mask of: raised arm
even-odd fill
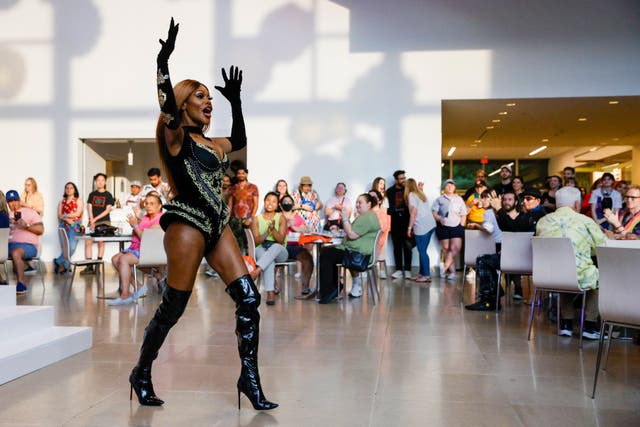
[[[169,75],[168,60],[175,47],[175,42],[180,24],[175,24],[172,17],[166,41],[158,39],[162,47],[157,57],[157,75],[158,97],[162,119],[166,126],[165,131],[165,137],[168,147],[172,152],[171,145],[180,144],[181,139],[177,138],[177,134],[180,129],[181,115],[176,103],[176,99],[173,90]]]
[[[231,104],[232,121],[231,136],[219,142],[223,144],[226,152],[236,151],[245,147],[247,143],[245,124],[242,112],[240,95],[242,79],[242,72],[238,67],[230,66],[229,78],[224,68],[222,74],[225,86],[214,86]]]

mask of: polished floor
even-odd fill
[[[235,345],[233,307],[221,281],[201,274],[184,316],[172,331],[154,365],[154,381],[158,395],[167,401],[162,408],[143,407],[129,400],[128,374],[136,359],[144,329],[160,300],[156,294],[143,299],[139,305],[111,308],[98,299],[94,276],[78,276],[69,294],[62,277],[48,275],[46,290],[34,276],[28,294],[19,298],[19,304],[55,305],[57,325],[84,325],[93,327],[93,349],[0,386],[0,426],[473,426],[640,426],[640,347],[627,341],[613,341],[608,372],[601,374],[596,399],[590,399],[597,342],[586,342],[580,353],[577,338],[556,337],[553,325],[542,316],[537,318],[531,343],[526,340],[528,308],[520,304],[507,306],[500,315],[464,311],[459,303],[459,284],[437,279],[428,287],[400,280],[382,280],[382,302],[374,307],[366,298],[326,306],[292,298],[299,286],[291,279],[289,292],[281,295],[275,306],[262,306],[260,359],[262,380],[267,396],[282,406],[264,414],[253,410],[244,396],[242,409],[237,411],[235,385],[240,368]],[[116,277],[108,267],[107,295],[116,289]]]

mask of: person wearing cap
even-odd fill
[[[313,232],[317,232],[320,231],[320,210],[322,209],[323,205],[317,192],[312,187],[313,183],[309,175],[301,177],[297,191],[294,191],[292,195],[294,200],[294,211],[298,211],[305,221],[307,229]]]
[[[73,182],[66,182],[62,199],[58,205],[57,216],[59,223],[58,227],[64,229],[67,235],[69,244],[69,256],[73,256],[77,246],[77,236],[83,234],[82,218],[84,210],[84,205],[82,200],[80,199],[77,187]],[[70,269],[70,265],[62,252],[54,261],[54,273],[59,274],[65,273]]]
[[[11,257],[18,280],[16,290],[17,294],[22,294],[26,292],[27,288],[24,283],[25,279],[24,273],[25,269],[26,261],[37,256],[39,243],[39,236],[43,234],[44,228],[40,215],[33,209],[26,207],[21,207],[20,194],[14,190],[9,190],[6,195],[6,199],[11,212],[10,225],[11,232],[10,233],[8,250]]]
[[[534,188],[527,188],[522,193],[522,203],[523,213],[520,220],[521,224],[520,227],[525,231],[535,231],[535,228],[539,219],[546,215],[547,213],[541,204],[542,196],[538,190]]]
[[[457,276],[455,268],[455,258],[461,250],[466,222],[467,208],[462,198],[455,193],[456,187],[455,181],[451,179],[447,179],[443,185],[443,194],[434,201],[431,209],[436,222],[436,235],[441,244],[444,255],[444,261],[440,266],[440,277],[455,280]],[[451,272],[447,278],[447,271]]]
[[[610,229],[610,225],[605,216],[604,211],[608,209],[612,211],[616,215],[618,215],[619,210],[622,209],[622,197],[620,193],[612,188],[615,181],[614,175],[608,172],[602,175],[601,180],[601,187],[594,189],[591,193],[589,201],[591,208],[591,216],[596,223],[602,228],[606,230]]]
[[[134,213],[138,213],[140,209],[141,202],[144,200],[142,194],[142,186],[140,180],[135,180],[130,182],[130,193],[125,200],[123,205],[132,209]]]
[[[512,167],[508,164],[502,164],[500,170],[501,182],[495,186],[494,185],[494,190],[500,195],[505,193],[509,191],[513,192],[513,187],[511,182],[512,178]]]
[[[243,165],[236,168],[236,175],[237,182],[228,189],[228,202],[230,210],[230,226],[239,246],[243,250],[247,248],[247,244],[246,235],[244,229],[250,227],[253,218],[257,212],[259,201],[259,191],[257,185],[248,182],[248,169]]]
[[[412,276],[411,271],[413,246],[412,241],[407,234],[410,218],[410,212],[405,199],[405,188],[406,176],[404,170],[396,170],[393,175],[395,179],[394,185],[386,190],[386,194],[389,205],[388,213],[391,217],[391,228],[390,233],[393,245],[394,262],[396,270],[392,275],[392,278],[397,279],[404,278],[410,280]]]
[[[595,253],[596,247],[605,243],[606,237],[604,233],[594,221],[579,213],[581,202],[581,194],[577,188],[563,187],[556,192],[556,211],[540,219],[536,228],[536,235],[542,237],[565,237],[571,240],[576,260],[576,271],[580,290],[587,291],[584,313],[584,325],[582,336],[588,339],[600,339],[600,334],[597,324],[598,310],[598,270],[593,261],[592,257]],[[575,295],[560,293],[560,336],[572,336],[573,332],[574,303]]]

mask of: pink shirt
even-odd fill
[[[144,216],[139,223],[137,228],[142,230],[154,227],[159,226],[162,213],[159,213],[152,219],[147,215]],[[140,248],[141,239],[134,233],[132,237],[131,245],[128,249],[139,250]]]
[[[38,248],[39,244],[39,236],[28,230],[29,229],[16,228],[14,223],[10,225],[11,231],[9,242],[18,243],[24,243],[31,244]],[[29,224],[42,223],[42,220],[36,211],[30,208],[23,207],[17,212],[20,212],[24,220]]]

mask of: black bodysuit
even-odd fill
[[[229,220],[229,209],[222,193],[222,181],[229,163],[226,153],[221,160],[218,154],[213,148],[198,143],[191,137],[192,133],[204,137],[201,127],[191,126],[183,126],[183,139],[181,148],[177,156],[172,156],[165,145],[161,146],[165,163],[171,174],[176,189],[172,189],[177,196],[163,206],[167,210],[161,217],[160,223],[165,232],[171,223],[178,221],[191,225],[202,233],[205,239],[205,253],[211,251],[216,245]],[[158,96],[162,120],[169,129],[175,130],[180,127],[181,112],[177,107],[169,75],[167,59],[159,53],[157,63],[158,67],[157,74]],[[229,139],[233,152],[246,146],[246,136],[240,101],[240,87],[238,83],[232,97],[224,95],[230,100],[233,122]]]
[[[197,127],[183,126],[184,136],[180,152],[175,156],[167,156],[166,162],[171,172],[178,195],[162,207],[167,210],[162,216],[160,222],[164,231],[174,221],[184,222],[198,229],[205,236],[206,252],[210,251],[216,244],[229,219],[229,209],[222,193],[222,180],[229,163],[226,153],[220,160],[217,152],[211,148],[198,143],[192,138],[190,134],[197,134],[202,136],[202,130]]]

